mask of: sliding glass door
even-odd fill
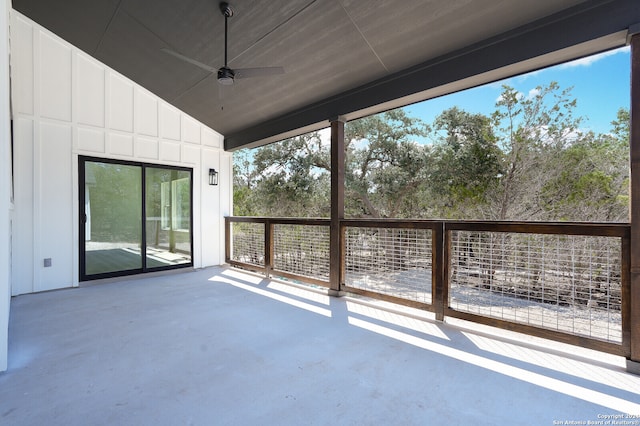
[[[79,157],[80,189],[80,280],[86,280],[125,275],[192,265],[192,171],[189,169],[92,158]]]

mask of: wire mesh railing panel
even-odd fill
[[[383,294],[419,302],[432,304],[432,233],[430,229],[382,228],[356,227],[347,227],[345,238],[346,242],[345,263],[345,284],[350,287]]]
[[[621,239],[617,237],[527,234],[498,232],[451,231],[451,251],[449,305],[454,310],[496,318],[616,343],[622,342],[621,295]]]
[[[273,268],[280,271],[326,281],[329,279],[330,263],[330,226],[314,225],[274,224]]]
[[[265,227],[264,223],[235,222],[231,223],[232,229],[231,233],[232,237],[232,253],[231,260],[262,267],[265,267]]]

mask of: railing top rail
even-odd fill
[[[260,223],[264,223],[270,218],[262,217],[238,216],[225,216],[225,220],[227,220],[231,222],[239,222]]]
[[[413,219],[370,219],[343,219],[340,221],[343,225],[351,227],[370,227],[391,228],[389,227],[398,228],[421,229],[434,229],[438,227],[442,227],[443,221],[439,220]]]
[[[270,220],[271,223],[276,224],[304,225],[329,226],[330,224],[330,219],[324,218],[275,218]]]
[[[630,225],[625,223],[602,223],[580,222],[527,222],[473,221],[445,221],[446,230],[485,231],[492,232],[528,233],[545,234],[600,236],[621,237],[629,237]]]
[[[266,223],[268,222],[272,224],[284,224],[303,225],[307,225],[330,226],[330,219],[326,218],[302,218],[268,217],[233,216],[226,216],[225,218],[232,222]]]

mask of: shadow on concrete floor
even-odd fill
[[[623,358],[467,323],[436,323],[428,313],[379,302],[350,297],[330,298],[324,291],[281,283],[233,269],[213,268],[158,277],[142,278],[16,297],[11,306],[8,372],[0,374],[0,423],[23,425],[210,425],[215,424],[340,425],[508,424],[539,425],[606,420],[625,413],[640,415],[640,377],[625,372]]]

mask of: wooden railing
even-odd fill
[[[630,279],[630,226],[621,224],[463,222],[445,222],[445,244],[444,299],[451,301],[445,306],[444,315],[464,319],[625,356],[630,355],[630,306],[629,301]],[[455,268],[460,266],[461,252],[465,245],[459,242],[472,235],[483,238],[488,250],[499,255],[485,263],[487,272],[477,285],[485,287],[483,280],[493,281],[491,291],[500,295],[505,302],[502,307],[491,304],[490,309],[468,309],[461,303],[452,302],[452,291],[464,295],[470,280],[456,275]],[[534,307],[520,307],[521,303],[530,303]]]
[[[329,262],[329,219],[321,219],[254,218],[246,217],[225,217],[226,229],[226,246],[225,254],[226,262],[232,265],[262,273],[268,276],[274,275],[322,286],[329,286],[328,276]],[[305,232],[301,230],[313,230],[313,234],[295,235],[296,231]],[[235,224],[235,229],[231,230],[231,223]]]
[[[340,247],[330,247],[330,219],[314,219],[226,217],[226,261],[231,265],[267,274],[330,288],[331,251],[339,250],[339,290],[364,295],[434,312],[437,320],[454,317],[626,356],[630,354],[630,227],[625,224],[483,222],[415,220],[340,220]]]

